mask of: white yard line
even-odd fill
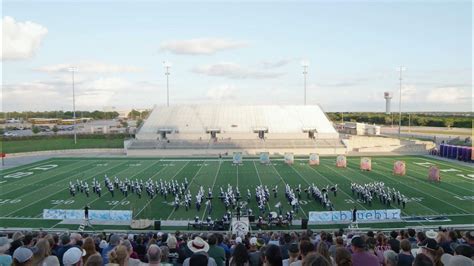
[[[450,185],[459,189],[465,190],[472,193],[473,189],[474,188],[472,183],[468,185],[471,185],[471,188],[466,188],[462,186],[457,185],[447,181],[443,183]],[[416,163],[412,163],[413,167],[417,167],[426,171],[427,173],[429,168],[418,165]],[[471,178],[463,176],[458,176],[472,181],[474,178]],[[449,176],[449,179],[447,180],[456,179],[456,177],[454,176]],[[390,165],[390,162],[387,161],[387,165]],[[381,158],[380,161],[386,162]],[[453,175],[458,174],[456,173],[452,173]],[[434,162],[433,165],[435,165]]]
[[[134,216],[134,218],[138,217],[138,216],[142,211],[146,209],[146,207],[156,198],[151,198],[153,199],[149,199],[142,209]],[[188,161],[173,175],[169,181],[173,180],[181,171],[181,170],[185,168],[185,166],[189,164],[189,161]],[[153,179],[159,172],[157,173],[150,178]],[[156,197],[159,197],[157,194]],[[167,165],[165,168],[168,167]]]
[[[193,177],[191,181],[188,186],[186,191],[185,194],[187,194],[187,192],[188,192],[190,188],[192,183],[194,182],[195,178],[199,173],[203,167],[205,163],[208,160],[202,160],[201,159],[202,163],[200,167],[196,173]],[[169,220],[170,218],[174,213],[175,212],[175,208],[173,206],[173,209],[169,216],[168,216],[166,220]]]
[[[34,204],[47,198],[62,192],[68,188],[64,188],[66,189],[61,189],[52,194],[48,194],[44,197],[38,200],[36,200],[29,204],[21,208],[7,214],[4,216],[8,216],[12,214],[28,207]],[[126,163],[127,162],[123,162],[106,169],[106,170],[99,172],[100,173],[103,173],[111,169],[119,166]],[[87,180],[98,174],[99,173],[96,173],[94,175],[87,179],[85,180]],[[64,180],[59,180],[58,182],[62,181],[66,181]],[[26,195],[24,196],[30,196],[28,195],[30,194]],[[53,184],[47,186],[47,187],[52,185]],[[68,180],[70,179],[65,179]],[[57,183],[56,181],[55,183]]]
[[[18,186],[17,182],[10,183],[6,183],[8,184],[2,186],[2,190],[6,190],[8,191],[4,193],[0,193],[0,196],[22,189],[25,187],[39,183],[51,179],[56,176],[69,172],[73,171],[79,168],[86,166],[88,164],[82,164],[78,167],[72,169],[70,168],[66,169],[68,170],[58,172],[53,175],[49,176],[48,175],[46,179],[37,178],[36,176],[36,182],[27,182],[27,184],[26,185]],[[40,173],[29,176],[24,179],[20,180],[24,182],[20,183],[24,184],[27,178],[30,177],[34,177],[35,175],[39,175],[44,173],[48,173],[45,171]],[[8,185],[16,187],[18,189],[8,190],[7,186],[10,186]],[[59,182],[64,180],[65,179],[60,179],[60,180],[42,188],[42,189]],[[72,164],[73,165],[77,163]]]
[[[215,176],[214,181],[212,186],[211,191],[214,191],[214,188],[217,178],[218,175],[221,167],[222,162],[219,162],[218,168]],[[206,206],[204,210],[203,217],[202,215],[201,221],[203,221],[207,211],[208,206],[206,203]]]
[[[31,165],[25,165],[17,167],[6,169],[4,169],[0,168],[0,176],[2,176],[6,175],[27,169],[35,168],[44,164],[50,164],[56,160],[51,159],[47,159],[42,161],[34,163]],[[8,160],[8,158],[4,160]]]

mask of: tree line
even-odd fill
[[[414,126],[444,127],[472,128],[473,124],[473,118],[472,113],[458,114],[441,113],[437,114],[429,113],[431,114],[417,113],[403,113],[401,121],[402,126],[407,126],[409,125]],[[384,125],[391,125],[393,120],[393,124],[398,125],[399,117],[398,113],[393,113],[394,116],[383,113],[357,112],[344,113],[338,112],[327,113],[329,119],[336,123],[345,122],[356,122],[373,124]]]
[[[30,118],[48,118],[69,119],[73,118],[73,111],[42,111],[40,112],[26,111],[24,112],[0,112],[1,118],[6,119],[15,118],[13,119],[27,120]],[[119,118],[119,113],[115,111],[109,112],[94,110],[96,111],[76,111],[76,118],[91,118],[95,120],[114,119]],[[143,119],[147,117],[150,111],[146,110],[141,112],[134,109],[133,108],[129,114],[128,113],[128,118],[133,119]]]

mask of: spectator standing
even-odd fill
[[[131,266],[139,266],[140,264],[140,260],[131,257],[134,252],[132,244],[130,241],[131,240],[124,240],[122,244],[124,247],[125,245],[126,250],[128,254],[128,265]]]
[[[240,242],[235,248],[232,256],[229,261],[229,265],[232,266],[250,266],[249,257],[246,247],[241,243]]]
[[[95,255],[93,254],[97,254],[101,255],[96,251],[96,247],[94,241],[92,237],[88,237],[84,239],[83,243],[82,248],[86,253],[87,254],[83,257],[83,261],[86,262],[90,256]]]
[[[301,259],[294,262],[289,265],[292,266],[298,266],[302,265],[302,261],[306,255],[307,256],[310,252],[314,252],[315,248],[313,244],[308,240],[301,240],[299,244],[300,255]]]
[[[57,257],[51,255],[51,250],[50,245],[48,240],[43,238],[39,240],[35,246],[35,251],[32,260],[32,265],[53,266],[59,266],[59,261]]]
[[[411,266],[414,260],[414,257],[411,252],[411,244],[409,240],[410,239],[405,239],[400,242],[401,250],[398,256],[398,266]]]
[[[12,265],[16,266],[20,266],[33,265],[31,260],[33,256],[33,252],[29,249],[25,247],[18,247],[14,252],[12,258],[13,256],[13,263]]]
[[[225,249],[219,246],[218,245],[218,239],[216,235],[217,234],[211,234],[208,239],[209,249],[207,253],[208,253],[209,257],[213,258],[218,266],[223,266],[226,260]],[[235,253],[235,248],[234,251]]]
[[[120,244],[120,238],[117,234],[113,234],[110,236],[109,245],[102,250],[102,255],[101,253],[103,260],[103,264],[105,265],[109,263],[109,254],[116,246]]]
[[[282,261],[281,250],[279,246],[277,245],[271,244],[266,247],[266,248],[264,256],[264,265],[267,266],[282,266]]]
[[[149,246],[147,250],[147,256],[148,264],[145,264],[143,265],[156,266],[160,265],[161,257],[161,249],[155,244],[153,244]]]
[[[102,266],[102,262],[103,262],[101,255],[98,253],[97,253],[90,256],[89,256],[84,265],[85,266]]]
[[[398,234],[398,232],[394,230],[392,232],[391,230],[390,237],[391,237],[388,241],[388,243],[390,247],[390,249],[394,251],[394,252],[398,254],[400,250],[400,242],[397,238]]]
[[[398,254],[392,250],[388,250],[384,252],[385,264],[387,266],[397,266],[398,264]]]
[[[283,260],[282,264],[284,265],[282,266],[288,266],[292,263],[298,260],[299,252],[299,248],[297,243],[292,243],[289,247],[288,249],[289,257],[288,259]]]
[[[302,264],[304,266],[332,266],[332,264],[324,257],[317,253],[313,252],[312,252],[309,254],[303,259]],[[324,242],[320,242],[319,244],[320,244]]]
[[[352,256],[352,261],[354,266],[379,266],[379,262],[376,256],[367,252],[365,248],[366,248],[366,245],[364,240],[360,236],[356,236],[352,238],[351,243],[351,249],[353,253]]]
[[[0,266],[7,266],[11,265],[13,261],[11,255],[6,254],[10,247],[10,245],[9,241],[7,237],[0,237]]]
[[[68,250],[73,247],[75,247],[69,235],[67,234],[63,234],[61,237],[61,246],[58,250],[58,254],[57,254],[60,265],[63,265],[63,257],[65,253]]]
[[[336,243],[335,245],[331,245],[328,250],[331,257],[334,258],[336,257],[336,252],[337,248],[344,247],[344,241],[342,237],[341,236],[337,236],[335,242]]]
[[[414,263],[413,261],[413,266],[432,266],[434,265],[432,260],[426,255],[422,253],[419,253],[415,258]]]
[[[206,242],[200,237],[196,237],[192,240],[187,242],[187,246],[189,250],[193,253],[190,257],[184,260],[183,265],[184,266],[204,266],[206,265],[211,266],[215,266],[217,265],[214,259],[208,255],[209,248],[209,244]],[[205,260],[206,264],[202,264]]]
[[[106,264],[111,266],[115,265],[122,266],[128,266],[129,256],[129,254],[127,250],[127,247],[123,245],[117,245],[114,249],[110,251],[108,255],[109,259],[109,264]]]
[[[327,245],[325,241],[321,241],[320,243],[319,241],[316,252],[323,257],[332,264],[333,264],[333,261],[329,253]]]
[[[350,253],[346,248],[342,247],[338,247],[336,250],[335,257],[335,262],[337,266],[352,266],[352,257]]]
[[[258,266],[262,265],[261,254],[261,253],[258,247],[258,241],[256,237],[252,237],[249,241],[249,251],[248,249],[250,265],[253,266]]]
[[[63,264],[66,266],[81,266],[82,264],[82,256],[85,255],[83,251],[77,247],[74,247],[76,246],[70,248],[64,253],[63,258]]]
[[[439,246],[435,239],[431,238],[427,238],[426,240],[419,244],[419,245],[421,249],[421,252],[430,258],[435,266],[443,266],[440,260],[441,256],[444,252],[442,248],[440,247]]]

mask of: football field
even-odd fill
[[[65,228],[58,220],[42,220],[43,209],[82,209],[87,203],[92,210],[131,210],[135,219],[146,218],[156,220],[192,220],[196,216],[203,220],[209,215],[205,204],[198,212],[194,205],[196,192],[202,186],[207,195],[208,186],[212,188],[214,196],[211,217],[219,220],[225,212],[224,204],[217,198],[221,187],[226,190],[228,184],[239,187],[243,201],[258,217],[258,209],[255,197],[255,187],[261,184],[268,186],[271,195],[267,207],[272,211],[276,211],[275,203],[281,202],[284,212],[292,210],[284,195],[285,183],[294,188],[300,184],[303,189],[314,183],[320,188],[337,184],[338,192],[336,198],[330,191],[329,198],[333,202],[335,210],[349,210],[356,206],[358,210],[371,209],[387,209],[375,198],[371,207],[353,195],[350,186],[352,182],[363,184],[377,181],[397,190],[409,199],[405,209],[393,202],[391,208],[402,208],[402,216],[444,216],[443,221],[401,222],[398,226],[416,226],[442,224],[474,224],[474,168],[421,156],[411,156],[389,157],[378,156],[372,157],[372,171],[368,172],[359,170],[360,157],[348,157],[347,168],[336,168],[335,157],[321,157],[320,165],[310,167],[307,158],[296,158],[294,165],[288,165],[280,158],[273,158],[269,165],[260,164],[258,158],[245,158],[242,165],[234,165],[231,158],[220,160],[216,158],[184,158],[180,159],[148,158],[52,158],[44,161],[5,170],[0,173],[0,227],[56,228]],[[121,179],[164,180],[175,180],[182,184],[186,177],[189,182],[188,188],[193,196],[191,207],[187,212],[183,206],[176,210],[173,208],[174,196],[169,194],[166,199],[159,194],[151,200],[144,191],[140,200],[136,194],[130,193],[125,197],[116,189],[114,198],[104,187],[104,175]],[[71,197],[69,191],[69,181],[76,182],[77,179],[87,181],[90,185],[94,177],[101,183],[103,190],[101,198],[93,193],[88,198],[83,192]],[[326,211],[315,199],[308,199],[305,192],[301,192],[300,208],[294,219],[307,218],[310,211]],[[428,169],[429,165],[437,165],[441,171],[441,183],[428,183]],[[405,176],[396,176],[392,174],[393,163],[398,160],[406,161],[407,172]],[[271,188],[278,186],[278,195],[275,199]],[[246,203],[247,189],[251,190],[252,198]],[[374,225],[377,227],[392,227],[391,223]]]

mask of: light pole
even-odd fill
[[[73,121],[74,139],[74,144],[77,144],[77,140],[76,125],[76,120],[75,103],[75,90],[74,75],[75,71],[77,71],[78,70],[74,67],[70,67],[69,70],[72,74],[72,83],[73,101]]]
[[[399,122],[398,135],[400,139],[401,137],[401,125],[402,113],[401,109],[402,93],[402,72],[406,70],[403,66],[400,66],[399,69],[399,74],[400,72],[399,79]]]
[[[306,105],[307,93],[306,81],[307,79],[307,69],[309,66],[309,62],[307,60],[303,60],[301,63],[302,68],[303,66],[304,83],[304,105]]]
[[[167,82],[167,107],[169,107],[169,79],[170,71],[169,71],[171,67],[171,63],[167,62],[168,61],[163,61],[163,65],[165,69],[165,73]]]

